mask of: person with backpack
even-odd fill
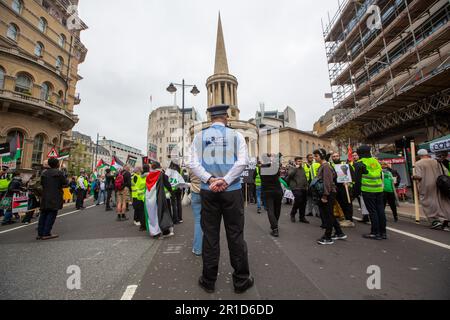
[[[19,172],[15,171],[12,176],[13,177],[8,187],[5,197],[11,199],[11,204],[8,209],[5,210],[4,218],[2,222],[2,226],[3,226],[15,223],[16,222],[12,220],[13,215],[12,208],[12,201],[14,194],[20,192],[24,191],[24,187],[22,179]]]
[[[27,188],[29,197],[28,204],[28,210],[22,221],[23,224],[29,224],[36,210],[36,209],[40,207],[40,199],[42,196],[43,188],[42,190],[41,177],[37,174],[35,172],[27,183]]]
[[[279,156],[267,154],[269,155],[262,157],[261,172],[261,180],[262,192],[265,200],[269,221],[271,228],[271,236],[275,237],[279,237],[279,228],[278,224],[281,213],[281,209],[283,193],[280,181],[280,169],[281,165]]]
[[[438,183],[438,179],[444,179],[448,178],[448,171],[443,164],[436,160],[431,158],[427,150],[422,149],[418,151],[418,156],[420,156],[420,160],[415,163],[416,173],[413,179],[418,182],[419,197],[423,212],[428,219],[432,222],[431,227],[433,229],[443,229],[447,226],[450,219],[450,199],[444,190],[439,190]],[[450,188],[449,184],[446,189]]]
[[[333,245],[335,240],[343,240],[347,239],[347,235],[344,234],[337,220],[334,215],[333,210],[337,190],[335,185],[336,173],[327,160],[327,153],[325,149],[318,149],[313,152],[316,162],[321,164],[320,165],[317,176],[313,180],[311,183],[311,190],[313,199],[318,203],[320,213],[325,231],[324,235],[317,241],[318,244],[323,245]],[[331,235],[334,227],[335,234]]]
[[[127,165],[125,165],[122,171],[118,175],[115,180],[115,189],[117,192],[117,206],[116,210],[117,214],[117,221],[123,221],[130,220],[126,216],[126,211],[127,203],[130,197],[131,183],[131,178],[130,167]]]

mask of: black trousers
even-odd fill
[[[78,190],[77,188],[77,196],[76,205],[76,209],[79,209],[83,207],[85,195],[85,190],[79,188]]]
[[[107,190],[106,205],[106,209],[111,209],[111,199],[113,190]]]
[[[291,217],[295,217],[297,213],[297,211],[299,211],[300,219],[305,218],[305,214],[307,201],[307,191],[305,190],[292,190],[294,197],[295,198],[293,207],[291,213]]]
[[[38,235],[39,237],[50,236],[54,224],[57,216],[58,210],[41,210],[40,217],[39,215],[38,230]]]
[[[337,184],[337,188],[336,201],[338,202],[344,213],[345,217],[346,220],[353,221],[353,207],[352,203],[349,203],[345,187],[343,184]]]
[[[201,226],[204,233],[202,253],[203,261],[203,279],[209,287],[214,287],[217,277],[220,254],[220,235],[222,216],[224,221],[230,257],[231,264],[234,270],[233,277],[234,288],[243,288],[247,283],[250,276],[248,260],[248,252],[247,245],[244,239],[244,225],[245,221],[244,212],[244,203],[241,190],[219,193],[215,193],[211,191],[201,190]]]
[[[178,190],[174,192],[171,198],[171,203],[173,218],[173,220],[175,224],[180,222],[182,219],[182,202],[181,198],[182,194],[181,190]]]
[[[368,210],[371,223],[371,233],[375,235],[381,235],[386,234],[386,221],[384,201],[384,192],[374,193],[362,192],[363,199],[367,209]]]
[[[134,213],[134,221],[136,222],[140,221],[139,218],[139,203],[140,201],[135,198],[133,198],[132,205],[133,205]]]
[[[394,218],[398,218],[397,207],[396,202],[395,193],[388,192],[384,192],[384,206],[385,208],[388,203],[393,213]]]
[[[266,205],[268,213],[268,216],[272,231],[273,230],[278,229],[278,222],[280,217],[283,194],[281,190],[279,191],[271,191],[265,192],[263,193],[265,197],[266,201]]]
[[[145,214],[144,201],[136,200],[138,199],[133,199],[134,217],[134,221],[139,222],[140,222],[141,228],[146,228]]]
[[[331,239],[333,228],[335,229],[336,234],[341,234],[343,233],[339,223],[335,217],[333,213],[333,208],[336,195],[335,193],[331,193],[328,197],[328,202],[324,204],[321,200],[318,205],[320,214],[325,231],[324,237],[327,239]]]

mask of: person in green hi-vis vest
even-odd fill
[[[361,193],[364,201],[364,202],[369,213],[369,217],[371,222],[371,233],[363,235],[364,238],[378,240],[387,239],[385,208],[384,205],[384,191],[381,165],[378,160],[372,157],[370,146],[364,145],[357,149],[360,159],[355,166],[355,174],[354,197],[359,197]]]

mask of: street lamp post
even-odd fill
[[[100,136],[98,132],[97,135],[95,150],[95,154],[94,167],[95,165],[96,166],[98,162],[97,163],[98,153],[98,148]],[[104,136],[101,138],[104,140],[106,140],[106,137]],[[93,168],[96,169],[95,167]]]
[[[177,91],[177,86],[182,88],[182,157],[181,166],[183,166],[184,162],[184,143],[185,135],[184,137],[185,123],[185,88],[188,87],[192,88],[191,92],[189,92],[195,96],[197,96],[200,92],[196,86],[197,85],[189,85],[185,84],[185,80],[183,79],[181,84],[173,83],[171,83],[167,90],[170,93],[174,93],[174,95]]]

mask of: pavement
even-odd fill
[[[289,218],[290,206],[283,204],[280,222],[280,238],[274,238],[269,235],[270,229],[266,212],[257,215],[255,205],[249,205],[246,209],[245,239],[248,245],[250,268],[255,280],[255,286],[242,295],[236,295],[233,290],[231,268],[224,229],[222,233],[219,273],[215,294],[208,294],[198,287],[197,280],[201,273],[202,259],[192,254],[193,219],[190,207],[183,207],[184,224],[175,226],[175,237],[162,240],[153,240],[145,233],[139,231],[132,221],[115,222],[115,212],[105,212],[104,206],[92,206],[92,202],[87,202],[88,209],[79,212],[70,205],[61,210],[53,231],[61,237],[50,241],[36,241],[36,224],[24,226],[17,224],[0,228],[0,299],[73,299],[90,300],[94,299],[177,300],[268,300],[350,299],[361,300],[384,299],[450,299],[450,232],[430,230],[425,223],[419,225],[407,218],[401,218],[397,224],[393,222],[389,213],[389,240],[379,241],[362,239],[361,235],[369,231],[370,226],[358,223],[356,228],[344,229],[350,238],[330,246],[318,246],[315,241],[322,235],[319,218],[309,217],[311,224],[291,223]],[[369,290],[367,283],[371,274],[368,270],[372,266],[380,267],[380,289]],[[70,290],[67,285],[73,278],[73,266],[79,267],[81,288]]]

